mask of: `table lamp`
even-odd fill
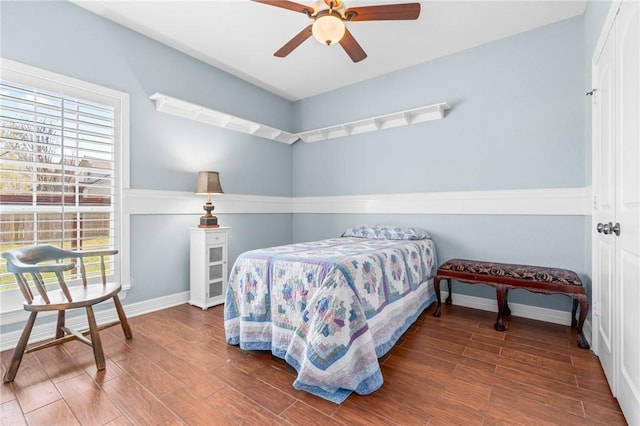
[[[207,194],[207,202],[203,207],[206,213],[200,217],[200,221],[199,228],[217,228],[219,227],[216,216],[211,213],[214,209],[214,206],[211,202],[211,194],[222,194],[223,192],[220,184],[219,173],[214,171],[200,171],[198,174],[198,178],[195,191],[196,194]]]

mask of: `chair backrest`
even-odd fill
[[[43,274],[52,272],[56,277],[61,290],[69,302],[73,301],[64,276],[64,272],[76,268],[77,264],[73,262],[61,263],[65,259],[79,260],[80,270],[83,286],[87,287],[87,276],[84,258],[89,257],[100,257],[100,262],[102,285],[106,285],[106,276],[105,257],[117,254],[117,250],[88,251],[69,251],[49,245],[39,245],[12,249],[1,254],[6,260],[7,271],[13,273],[17,283],[26,302],[31,304],[34,298],[29,282],[30,280],[46,304],[50,303]],[[44,263],[53,261],[56,263]]]

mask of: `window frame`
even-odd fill
[[[114,193],[113,197],[114,207],[114,248],[120,252],[114,259],[114,273],[112,279],[122,283],[124,292],[130,288],[129,278],[130,274],[129,257],[129,228],[124,206],[124,192],[129,186],[129,149],[130,103],[129,94],[95,84],[21,63],[0,57],[0,77],[5,80],[40,89],[52,91],[111,106],[114,110]],[[24,299],[18,289],[0,292],[0,326],[22,320],[22,306]]]

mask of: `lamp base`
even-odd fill
[[[200,217],[200,223],[198,227],[201,228],[218,228],[219,226],[217,222],[217,217],[212,215],[210,216],[205,215]]]
[[[206,213],[200,217],[200,221],[199,228],[218,228],[219,226],[217,221],[217,217],[211,214],[214,209],[214,207],[210,201],[207,202],[203,207]]]

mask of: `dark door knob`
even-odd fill
[[[598,223],[596,229],[598,233],[602,233],[604,228],[604,224],[602,223]]]

